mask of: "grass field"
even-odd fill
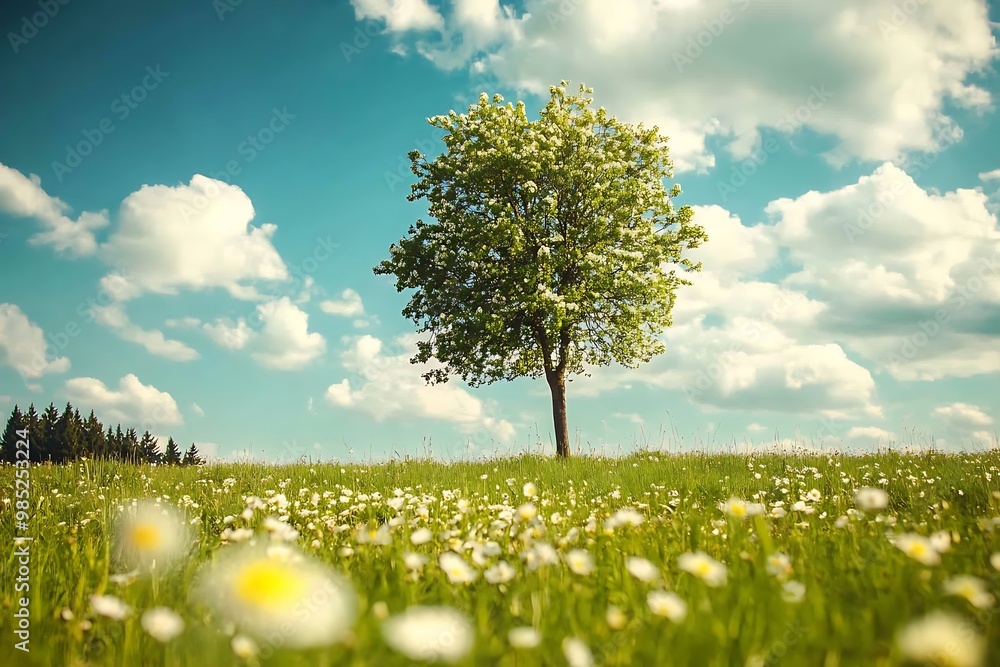
[[[1000,623],[994,611],[999,577],[1000,453],[904,455],[886,452],[867,456],[640,454],[618,459],[578,458],[566,461],[529,457],[460,464],[410,461],[373,465],[217,465],[195,468],[135,467],[91,461],[61,467],[32,466],[28,491],[15,490],[13,466],[0,468],[3,485],[2,634],[1,665],[412,665],[429,659],[460,665],[687,665],[711,666],[1000,665]],[[17,492],[29,501],[27,532],[15,525]],[[26,618],[29,653],[17,649],[20,614]]]

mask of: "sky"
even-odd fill
[[[996,38],[1000,5],[982,0],[844,0],[836,3],[783,0],[518,0],[295,0],[277,5],[256,0],[181,0],[171,3],[6,1],[0,13],[0,409],[71,401],[83,411],[189,444],[214,458],[371,460],[410,455],[455,459],[554,450],[551,407],[544,379],[521,379],[471,389],[459,380],[428,387],[415,364],[415,325],[400,314],[410,296],[371,270],[417,219],[427,217],[426,201],[409,202],[408,150],[440,154],[445,146],[427,118],[466,109],[484,92],[523,101],[533,116],[561,80],[593,87],[595,102],[626,122],[656,124],[669,140],[680,204],[692,206],[710,241],[690,254],[704,266],[678,294],[664,354],[636,369],[608,366],[569,382],[568,409],[572,451],[614,454],[639,448],[748,450],[795,445],[853,451],[906,446],[977,450],[996,445],[1000,400],[1000,136]]]

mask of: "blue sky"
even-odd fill
[[[433,154],[444,146],[426,118],[467,107],[484,91],[523,100],[534,113],[561,78],[594,87],[596,101],[624,120],[657,124],[669,136],[676,177],[711,241],[696,252],[705,269],[679,296],[665,354],[639,369],[604,368],[569,384],[569,416],[574,448],[616,451],[644,442],[677,448],[809,444],[861,450],[897,442],[974,449],[995,443],[1000,405],[1000,258],[996,43],[1000,6],[980,0],[812,3],[741,0],[498,1],[494,0],[303,0],[282,4],[203,0],[156,6],[44,1],[6,3],[0,14],[0,348],[0,408],[67,401],[221,456],[360,458],[432,453],[452,458],[551,446],[551,408],[543,380],[523,380],[471,389],[458,382],[427,388],[412,364],[413,325],[399,314],[408,297],[370,270],[427,208],[404,199],[412,180],[404,155],[414,147]]]

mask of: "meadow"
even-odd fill
[[[91,461],[30,467],[27,528],[16,526],[15,467],[1,467],[3,545],[0,665],[362,665],[386,667],[428,663],[513,666],[696,665],[704,667],[948,665],[954,667],[1000,664],[1000,623],[995,614],[1000,571],[1000,452],[904,454],[886,451],[867,455],[768,453],[750,455],[646,452],[618,458],[579,457],[559,461],[532,456],[460,463],[407,460],[375,464],[219,464],[184,468]]]

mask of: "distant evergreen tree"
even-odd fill
[[[84,423],[83,428],[84,455],[96,459],[101,459],[107,457],[107,439],[103,430],[103,424],[97,419],[93,410],[92,410]]]
[[[186,452],[182,461],[182,465],[201,465],[205,463],[194,443],[191,446]]]
[[[29,438],[30,458],[31,462],[39,462],[43,460],[42,457],[43,452],[41,448],[44,433],[42,427],[42,422],[33,403],[30,405],[25,417]]]
[[[64,410],[58,419],[55,426],[55,435],[50,455],[53,461],[61,463],[70,460],[74,460],[80,456],[82,445],[82,426],[79,422],[79,413],[75,411],[72,405],[68,401]]]
[[[124,460],[130,463],[137,463],[143,461],[143,455],[141,450],[139,437],[135,429],[130,427],[126,430],[124,439],[123,448],[125,455]]]
[[[177,465],[181,464],[182,459],[180,450],[175,440],[170,436],[163,459],[164,464]]]
[[[17,441],[20,439],[17,433],[20,430],[26,428],[27,422],[25,416],[16,404],[7,422],[0,445],[0,460],[5,462],[12,463],[16,461]]]
[[[161,462],[162,458],[156,439],[147,429],[143,434],[139,444],[138,459],[140,462],[155,463]]]
[[[123,461],[127,460],[127,456],[128,452],[127,447],[127,443],[125,435],[122,431],[120,422],[117,426],[113,436],[111,439],[111,456],[114,460]]]
[[[59,419],[59,414],[58,409],[51,402],[40,417],[42,436],[41,442],[39,443],[41,460],[58,462],[60,459],[62,446],[58,439],[57,427]]]

